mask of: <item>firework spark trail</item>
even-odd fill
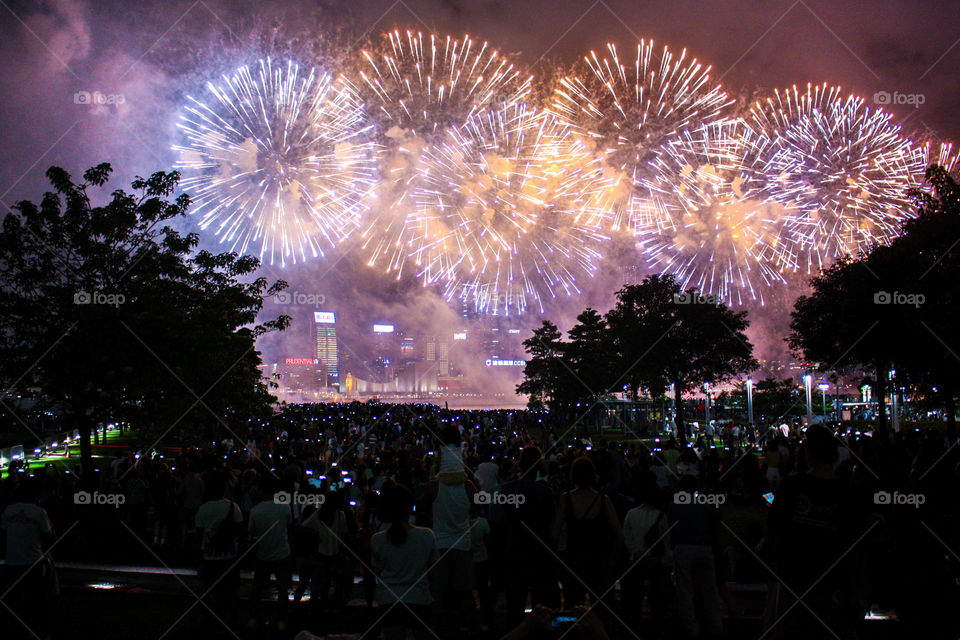
[[[523,313],[529,305],[543,312],[545,300],[580,293],[579,279],[594,275],[600,255],[598,244],[604,240],[601,212],[592,212],[583,206],[583,198],[593,184],[590,154],[570,134],[570,127],[551,114],[515,103],[498,110],[488,110],[470,119],[463,127],[450,127],[446,141],[425,151],[423,177],[413,196],[416,214],[409,217],[409,231],[417,239],[414,257],[425,283],[441,283],[447,298],[465,301],[479,311],[502,316]]]
[[[348,74],[338,79],[288,63],[274,67],[269,58],[209,85],[209,102],[189,98],[181,123],[180,168],[201,224],[234,250],[284,265],[319,257],[356,233],[367,264],[400,279],[405,272],[484,313],[513,315],[529,309],[543,312],[549,299],[580,293],[584,279],[593,276],[612,233],[631,237],[648,266],[676,274],[683,283],[734,305],[764,300],[766,287],[784,283],[787,272],[815,272],[843,254],[856,254],[892,240],[915,211],[907,190],[923,186],[926,167],[936,162],[956,172],[960,156],[951,144],[913,144],[886,113],[828,84],[777,91],[735,120],[732,101],[711,78],[709,66],[643,40],[625,61],[611,43],[604,54],[591,53],[559,83],[546,110],[531,105],[531,79],[491,46],[471,39],[396,31],[386,34],[380,46],[362,53]]]
[[[195,213],[200,216],[200,229],[211,229],[221,241],[240,253],[257,252],[261,258],[284,265],[322,256],[360,227],[366,195],[376,182],[375,149],[359,98],[343,83],[311,69],[305,75],[293,61],[275,68],[268,57],[253,68],[241,67],[232,77],[223,77],[222,85],[207,85],[214,99],[208,104],[191,97],[179,126],[185,142],[173,148],[181,154],[177,165],[186,175],[182,187],[194,196]]]
[[[582,129],[585,138],[606,165],[606,187],[601,193],[600,206],[612,212],[614,230],[634,230],[644,216],[659,214],[645,196],[643,183],[653,177],[656,171],[652,165],[667,143],[683,131],[722,118],[733,102],[710,78],[710,67],[688,57],[685,49],[677,56],[667,48],[655,51],[653,41],[642,40],[637,46],[636,54],[629,66],[620,60],[616,45],[607,44],[608,56],[600,57],[593,51],[574,73],[562,79],[553,99],[553,111]]]
[[[434,146],[443,142],[450,127],[458,127],[487,110],[521,102],[530,92],[531,77],[523,77],[514,65],[486,43],[477,44],[468,35],[458,38],[395,31],[387,34],[386,43],[377,52],[362,52],[363,64],[358,72],[357,91],[366,99],[371,119],[376,123],[380,136],[380,162],[383,179],[378,190],[378,206],[361,232],[368,265],[382,268],[400,278],[417,250],[416,221],[407,218],[417,215],[412,196],[424,174],[423,158]]]
[[[760,141],[752,168],[768,182],[765,190],[769,198],[785,207],[786,220],[781,241],[796,246],[797,263],[784,267],[814,273],[841,255],[856,255],[880,244],[887,244],[900,232],[903,221],[915,215],[907,193],[924,171],[922,155],[891,121],[891,114],[867,108],[863,99],[855,96],[841,97],[839,89],[825,84],[801,92],[795,87],[754,105],[749,117]]]
[[[932,164],[938,164],[946,169],[948,173],[953,174],[960,166],[960,149],[955,148],[952,143],[940,143],[936,145],[928,142],[920,147],[918,151],[921,155],[924,170]],[[917,182],[922,184],[924,180],[924,175],[917,176]]]
[[[657,172],[655,179],[643,183],[660,214],[637,226],[637,241],[649,264],[657,269],[675,274],[684,288],[691,287],[732,304],[742,304],[748,301],[763,301],[765,287],[785,281],[776,268],[774,258],[781,249],[777,247],[778,207],[771,207],[758,198],[756,182],[741,172],[746,147],[741,136],[742,123],[735,120],[713,122],[685,132],[669,143],[654,162]]]

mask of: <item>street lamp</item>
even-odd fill
[[[753,378],[749,376],[746,382],[747,398],[747,414],[748,422],[752,427],[754,423],[753,402]]]
[[[828,390],[829,386],[826,380],[822,378],[818,386],[822,393],[823,416],[825,420],[827,418],[826,401],[826,391]]]
[[[813,420],[812,395],[812,376],[809,372],[803,375],[806,404],[807,425],[812,424]]]
[[[891,419],[893,432],[900,432],[898,390],[896,379],[896,371],[894,369],[889,372],[889,379],[891,383],[892,392],[891,397],[892,402],[891,411]]]
[[[704,429],[708,423],[709,425],[710,417],[711,402],[710,389],[710,383],[706,382],[703,386],[705,395],[705,420]]]

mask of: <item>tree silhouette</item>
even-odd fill
[[[639,284],[625,287],[617,293],[617,304],[603,317],[589,307],[578,318],[578,324],[570,330],[570,343],[562,342],[559,329],[547,321],[524,343],[531,357],[524,371],[525,379],[517,388],[518,392],[530,394],[530,405],[557,407],[585,401],[591,406],[606,393],[627,387],[634,398],[644,388],[654,397],[661,395],[669,382],[674,384],[678,429],[684,439],[682,394],[707,382],[720,383],[756,367],[751,345],[744,333],[748,325],[745,312],[735,312],[692,291],[684,292],[671,275],[652,275]]]
[[[577,379],[571,385],[571,401],[590,407],[600,401],[612,382],[610,348],[607,323],[597,311],[588,307],[577,318],[577,324],[568,331],[569,342],[566,348],[566,357],[564,361],[569,365],[571,374]]]
[[[558,327],[551,322],[545,320],[540,327],[534,330],[532,336],[523,342],[526,351],[528,355],[528,360],[524,368],[524,381],[517,386],[517,393],[529,395],[528,406],[532,409],[557,408],[564,400],[565,365],[562,361],[566,350],[566,344],[562,340],[562,334]]]
[[[0,240],[0,374],[9,397],[0,399],[9,406],[10,395],[31,395],[64,411],[80,432],[83,470],[91,467],[90,437],[95,424],[126,419],[159,439],[168,433],[197,439],[224,425],[228,409],[244,412],[265,411],[272,399],[261,378],[255,339],[266,331],[284,329],[290,321],[287,315],[256,324],[265,297],[287,287],[281,280],[270,286],[264,278],[248,278],[260,264],[256,258],[196,251],[198,236],[178,234],[168,223],[185,214],[191,201],[186,194],[172,199],[180,174],[159,172],[132,182],[132,192],[113,190],[102,205],[91,204],[92,195],[101,199],[112,168],[106,163],[87,170],[77,184],[65,170],[53,166],[46,173],[53,187],[38,204],[22,200],[4,217]]]
[[[896,369],[898,383],[905,381],[916,387],[937,388],[946,406],[948,434],[955,440],[955,396],[960,380],[960,340],[956,331],[960,315],[960,188],[946,170],[934,164],[926,173],[933,190],[912,192],[918,204],[918,216],[905,225],[903,234],[888,246],[878,247],[867,255],[840,260],[811,280],[812,294],[798,298],[791,316],[791,329],[788,339],[791,348],[823,371],[859,365],[875,370],[874,386],[879,407],[877,432],[884,435],[889,428],[885,406],[890,370]]]

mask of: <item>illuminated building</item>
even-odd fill
[[[449,359],[449,343],[444,341],[437,343],[437,368],[438,376],[444,377],[449,375],[450,366]]]
[[[413,337],[402,337],[400,344],[400,359],[401,363],[406,364],[414,361],[415,357],[415,342]]]
[[[312,401],[318,399],[326,387],[326,378],[324,374],[324,367],[320,360],[312,358],[286,358],[281,362],[263,366],[265,377],[277,383],[276,393],[280,399],[295,402]]]
[[[339,375],[339,364],[335,314],[332,312],[314,311],[314,323],[316,334],[316,357],[326,368],[329,386],[338,385]]]
[[[428,337],[425,343],[424,360],[429,363],[435,363],[438,376],[445,376],[449,375],[450,364],[449,359],[449,342],[432,337]]]

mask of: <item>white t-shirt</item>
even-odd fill
[[[238,506],[230,500],[224,498],[203,503],[198,509],[195,519],[195,525],[201,533],[201,548],[203,552],[203,558],[207,560],[219,560],[235,558],[237,551],[236,536],[231,549],[217,553],[211,550],[214,535],[221,524],[232,510],[234,522],[237,526],[235,530],[239,532],[243,521],[242,514]]]
[[[473,561],[475,563],[483,562],[488,560],[488,553],[485,542],[485,536],[489,534],[491,530],[490,526],[486,518],[482,517],[478,517],[470,520],[470,532]]]
[[[659,509],[635,507],[627,512],[624,523],[623,531],[625,544],[632,558],[637,558],[647,551],[646,536],[652,526],[660,519],[658,538],[663,535],[664,548],[669,548],[670,543],[666,516]]]
[[[7,538],[5,560],[6,564],[13,566],[31,565],[39,561],[44,555],[42,544],[43,536],[52,534],[52,527],[46,511],[42,508],[34,504],[20,502],[12,504],[6,507],[0,519],[0,526],[5,530]]]
[[[288,526],[293,521],[289,505],[280,504],[271,500],[264,500],[257,504],[250,512],[249,525],[249,531],[252,537],[256,538],[256,559],[265,562],[281,560],[290,556],[291,550],[288,538]]]
[[[433,503],[433,528],[439,548],[444,549],[452,548],[465,551],[471,548],[469,525],[470,499],[464,484],[458,484],[448,485],[441,481],[438,485],[438,491],[437,496]]]
[[[431,529],[412,526],[407,531],[407,536],[402,544],[395,546],[388,539],[386,530],[374,535],[371,540],[372,564],[377,577],[376,595],[378,603],[382,605],[400,600],[410,604],[430,604],[431,600],[428,576],[428,572],[437,552],[436,539]]]

